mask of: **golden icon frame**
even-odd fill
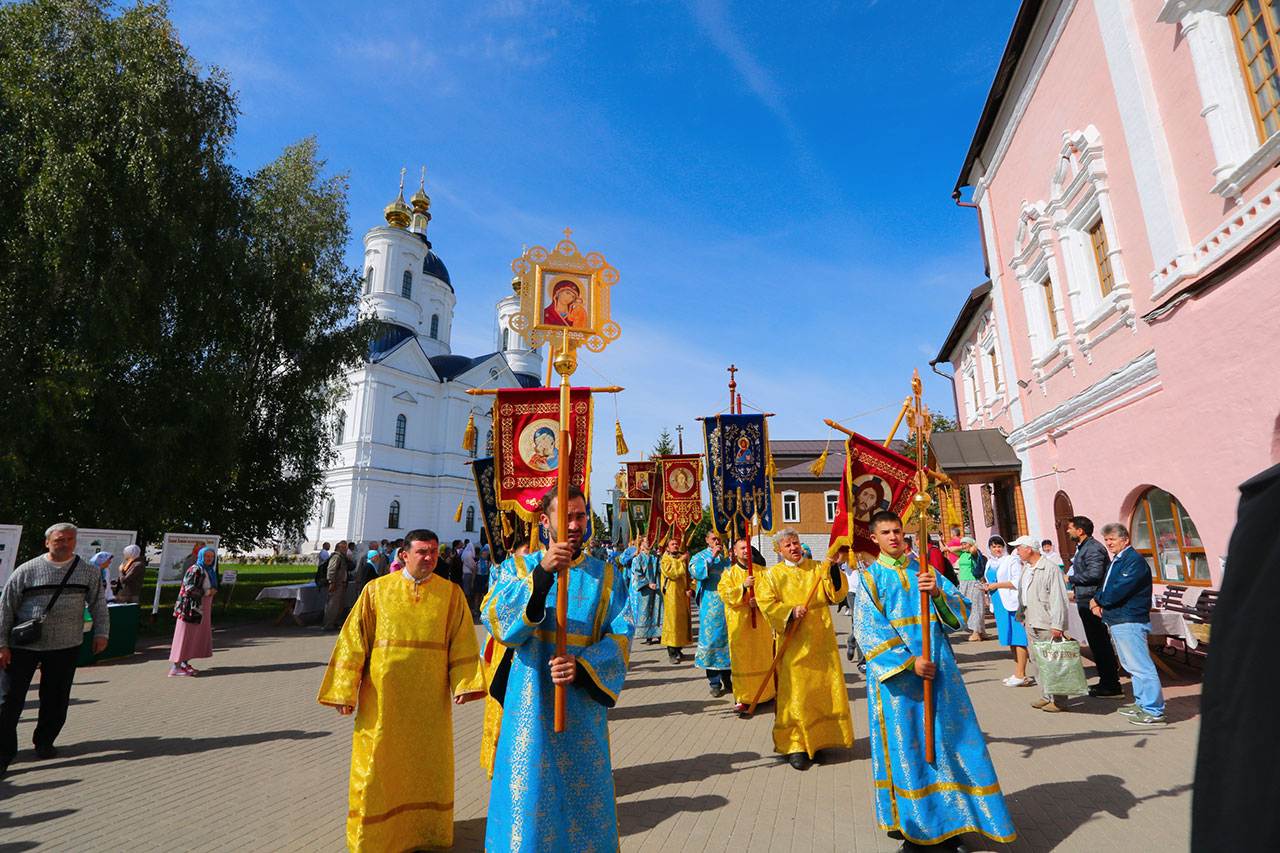
[[[511,328],[523,337],[532,349],[549,342],[557,348],[567,341],[571,350],[583,345],[593,352],[600,352],[620,336],[621,328],[611,317],[611,289],[621,276],[599,251],[582,254],[570,238],[571,230],[566,228],[564,236],[549,253],[543,246],[528,247],[510,266],[520,282],[519,292],[520,310],[511,320]],[[548,277],[562,276],[587,285],[590,292],[587,327],[543,323],[544,283]]]

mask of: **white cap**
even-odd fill
[[[1017,538],[1009,543],[1010,550],[1022,546],[1026,546],[1035,549],[1039,548],[1039,542],[1029,535],[1025,535]]]

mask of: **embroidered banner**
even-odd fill
[[[491,558],[494,564],[499,563],[520,544],[529,544],[531,535],[530,524],[522,519],[513,511],[503,511],[498,508],[494,479],[495,461],[493,457],[475,459],[471,466],[486,537],[491,549]]]
[[[497,466],[495,481],[495,496],[499,509],[515,511],[523,520],[536,523],[539,503],[545,492],[556,484],[560,465],[568,463],[571,484],[589,494],[590,463],[592,436],[592,409],[591,392],[587,389],[572,389],[570,399],[570,448],[560,447],[559,424],[559,388],[534,388],[530,389],[499,389],[494,408],[494,444]]]
[[[630,500],[627,509],[630,522],[630,535],[633,539],[642,536],[647,536],[650,524],[651,506],[651,501],[643,500]]]
[[[663,538],[675,537],[684,545],[684,538],[688,530],[701,520],[702,512],[700,488],[702,474],[700,455],[688,454],[656,457],[659,481],[657,487],[660,494],[661,518],[664,525]]]
[[[851,551],[869,561],[877,556],[879,549],[870,538],[869,519],[874,512],[886,509],[903,516],[916,492],[915,478],[916,470],[914,461],[860,435],[853,435],[846,442],[846,460],[838,500],[836,517],[832,527],[828,554],[841,546],[851,546]]]
[[[758,513],[761,526],[766,531],[772,531],[771,483],[767,474],[768,442],[767,422],[763,414],[719,415],[703,419],[713,529],[723,536],[740,533],[753,516]]]
[[[628,500],[642,500],[647,501],[653,498],[654,491],[653,487],[654,483],[655,465],[654,461],[640,461],[638,462],[626,462],[626,476],[625,493]]]

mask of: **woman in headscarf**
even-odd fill
[[[199,551],[196,561],[184,574],[174,612],[177,620],[169,658],[171,665],[168,677],[194,676],[199,673],[190,663],[191,659],[212,657],[211,603],[217,589],[216,549],[206,546]]]
[[[116,594],[116,600],[122,603],[135,603],[139,602],[146,569],[146,563],[142,556],[141,548],[137,545],[127,545],[122,552],[123,562],[119,570],[119,585]]]
[[[113,554],[103,551],[99,551],[90,558],[90,562],[100,570],[102,578],[102,586],[108,603],[114,602],[116,598],[113,591],[110,575],[110,565],[114,558]]]

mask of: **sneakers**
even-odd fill
[[[1137,713],[1131,716],[1129,720],[1130,724],[1143,727],[1157,727],[1167,725],[1167,719],[1163,714],[1156,716],[1139,709]]]
[[[188,677],[192,674],[185,669],[175,665],[171,667],[166,677]]]
[[[1141,712],[1141,708],[1135,703],[1131,703],[1120,707],[1117,711],[1118,714],[1129,717],[1133,717]]]
[[[1010,676],[1002,681],[1003,685],[1009,687],[1023,687],[1030,686],[1035,684],[1035,678],[1028,676],[1020,679],[1015,676]]]
[[[197,676],[200,672],[188,663],[182,665],[183,668],[189,676]]]

